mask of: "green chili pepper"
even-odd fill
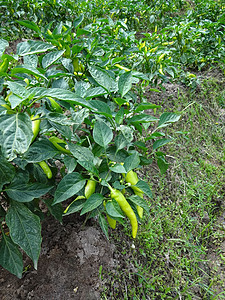
[[[67,149],[60,145],[60,144],[64,144],[67,145],[67,143],[63,140],[57,137],[53,136],[49,138],[49,140],[56,148],[62,152],[67,154],[71,154],[71,152]]]
[[[50,168],[46,162],[44,161],[42,161],[38,163],[46,175],[48,179],[51,179],[52,177],[52,173]]]
[[[91,179],[90,178],[87,182],[86,186],[85,187],[85,196],[87,200],[95,191],[96,185],[96,181]]]
[[[110,192],[111,192],[110,195],[112,199],[115,199],[125,214],[129,219],[131,224],[132,230],[132,237],[135,238],[136,238],[138,228],[138,224],[136,216],[133,210],[130,205],[127,201],[124,196],[119,190],[113,189],[113,188],[109,186]]]
[[[51,104],[52,107],[55,112],[62,113],[62,109],[60,105],[52,98],[50,97],[47,98],[50,100]]]
[[[108,220],[109,226],[113,229],[117,228],[116,227],[116,220],[112,219],[108,214],[106,211],[107,222]],[[105,209],[106,207],[106,203],[104,200],[103,205]]]
[[[32,124],[33,137],[31,142],[33,142],[37,136],[39,132],[40,124],[41,120],[37,118],[39,118],[39,115],[37,115],[34,117],[33,115],[31,116]]]
[[[0,73],[3,72],[1,73],[6,73],[8,69],[9,63],[8,59],[6,57],[4,60],[0,65]]]

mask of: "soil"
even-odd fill
[[[91,300],[100,299],[100,283],[99,269],[111,268],[117,264],[113,257],[115,246],[107,240],[101,230],[97,225],[92,223],[86,224],[85,228],[82,228],[83,220],[78,216],[72,215],[65,218],[63,226],[52,218],[48,218],[43,222],[42,229],[43,243],[37,270],[33,269],[31,260],[26,257],[24,261],[27,269],[22,279],[19,279],[7,271],[0,267],[0,300],[28,299],[49,299],[47,300],[80,299]]]

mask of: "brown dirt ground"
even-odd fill
[[[99,268],[113,267],[116,263],[113,256],[115,246],[107,240],[100,228],[90,223],[82,229],[82,220],[79,216],[73,215],[65,218],[63,226],[57,221],[52,218],[48,218],[43,222],[42,229],[43,243],[37,271],[33,269],[31,260],[26,257],[24,261],[29,270],[24,273],[23,279],[19,279],[7,271],[0,267],[0,299],[4,300],[25,299],[57,299],[61,300],[66,299],[80,299],[91,300],[100,299],[99,286],[100,288]]]

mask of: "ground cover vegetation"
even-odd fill
[[[31,258],[36,269],[41,248],[41,221],[46,217],[41,208],[44,203],[50,214],[63,224],[63,216],[78,213],[97,220],[106,236],[116,244],[118,251],[124,259],[123,267],[110,271],[99,270],[102,281],[102,299],[224,299],[224,224],[219,221],[223,212],[224,180],[225,62],[225,5],[224,1],[96,1],[8,1],[2,1],[1,11],[0,68],[0,180],[1,196],[0,217],[1,223],[0,264],[21,279],[23,275],[23,263],[22,250]],[[209,256],[213,253],[217,262],[217,266],[209,266]],[[9,51],[13,35],[15,47]]]

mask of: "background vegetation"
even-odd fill
[[[92,101],[104,99],[109,108],[97,107],[100,116],[113,121],[117,112],[116,126],[123,124],[133,129],[134,139],[120,148],[121,139],[117,143],[117,150],[125,149],[133,156],[136,150],[140,155],[137,165],[139,179],[149,182],[154,196],[146,199],[150,208],[141,221],[137,238],[133,244],[130,238],[130,226],[125,223],[124,230],[121,224],[115,232],[110,231],[110,238],[116,245],[123,265],[113,272],[99,270],[102,281],[102,299],[225,299],[224,260],[225,256],[224,235],[225,153],[224,146],[225,122],[225,5],[224,1],[184,1],[180,0],[162,1],[57,1],[42,1],[2,1],[1,16],[1,37],[5,42],[14,40],[17,47],[0,54],[3,63],[6,58],[9,63],[7,71],[0,75],[2,105],[10,92],[23,97],[10,82],[17,78],[17,83],[25,82],[24,89],[38,88],[57,88],[75,92],[79,88],[85,92],[75,95]],[[51,103],[46,99],[40,108],[30,109],[32,102],[28,95],[23,103],[15,109],[10,100],[11,109],[42,115],[44,125],[39,135],[47,136],[58,131],[67,141],[71,140],[68,132],[57,123]],[[92,102],[89,111],[89,117],[79,116],[79,129],[89,136],[92,147],[97,140],[92,138],[93,119],[99,120],[93,111],[98,102]],[[77,118],[76,106],[84,103],[63,102],[67,98],[53,94],[42,94],[36,89],[36,97],[54,97],[64,112],[72,107],[75,112],[72,121]],[[119,90],[113,89],[110,80],[114,82],[125,74],[133,74]],[[31,50],[32,44],[26,43],[27,39],[42,42],[39,53]],[[93,171],[93,167],[81,165],[85,180]],[[61,54],[51,62],[46,53],[53,53],[55,46]],[[24,206],[40,217],[41,212],[29,202]],[[170,119],[161,128],[158,122],[166,112]],[[41,179],[42,184],[48,185],[37,167],[35,180]],[[83,147],[88,147],[85,138],[78,136],[76,141]],[[35,166],[36,161],[29,153],[24,159]],[[53,172],[57,173],[54,161],[48,160]],[[163,139],[165,143],[154,149],[154,143]],[[58,212],[51,210],[51,203],[47,203],[52,214],[60,219]],[[62,157],[61,161],[68,167],[71,161]],[[32,70],[20,65],[32,63]],[[213,266],[209,260],[213,256],[217,263]],[[95,149],[94,154],[101,158],[102,153]],[[28,166],[26,170],[30,175],[34,169]],[[66,176],[65,169],[61,168],[61,177]],[[77,160],[75,151],[71,146],[70,150]],[[150,110],[141,111],[141,104]],[[99,220],[106,233],[104,221]],[[86,130],[81,126],[85,119]],[[106,78],[100,82],[98,76]],[[12,161],[21,166],[20,161]],[[116,106],[109,103],[112,99]],[[5,115],[4,108],[0,117]],[[100,215],[104,214],[101,206]],[[18,44],[23,40],[26,44]],[[51,158],[46,156],[40,160]]]

